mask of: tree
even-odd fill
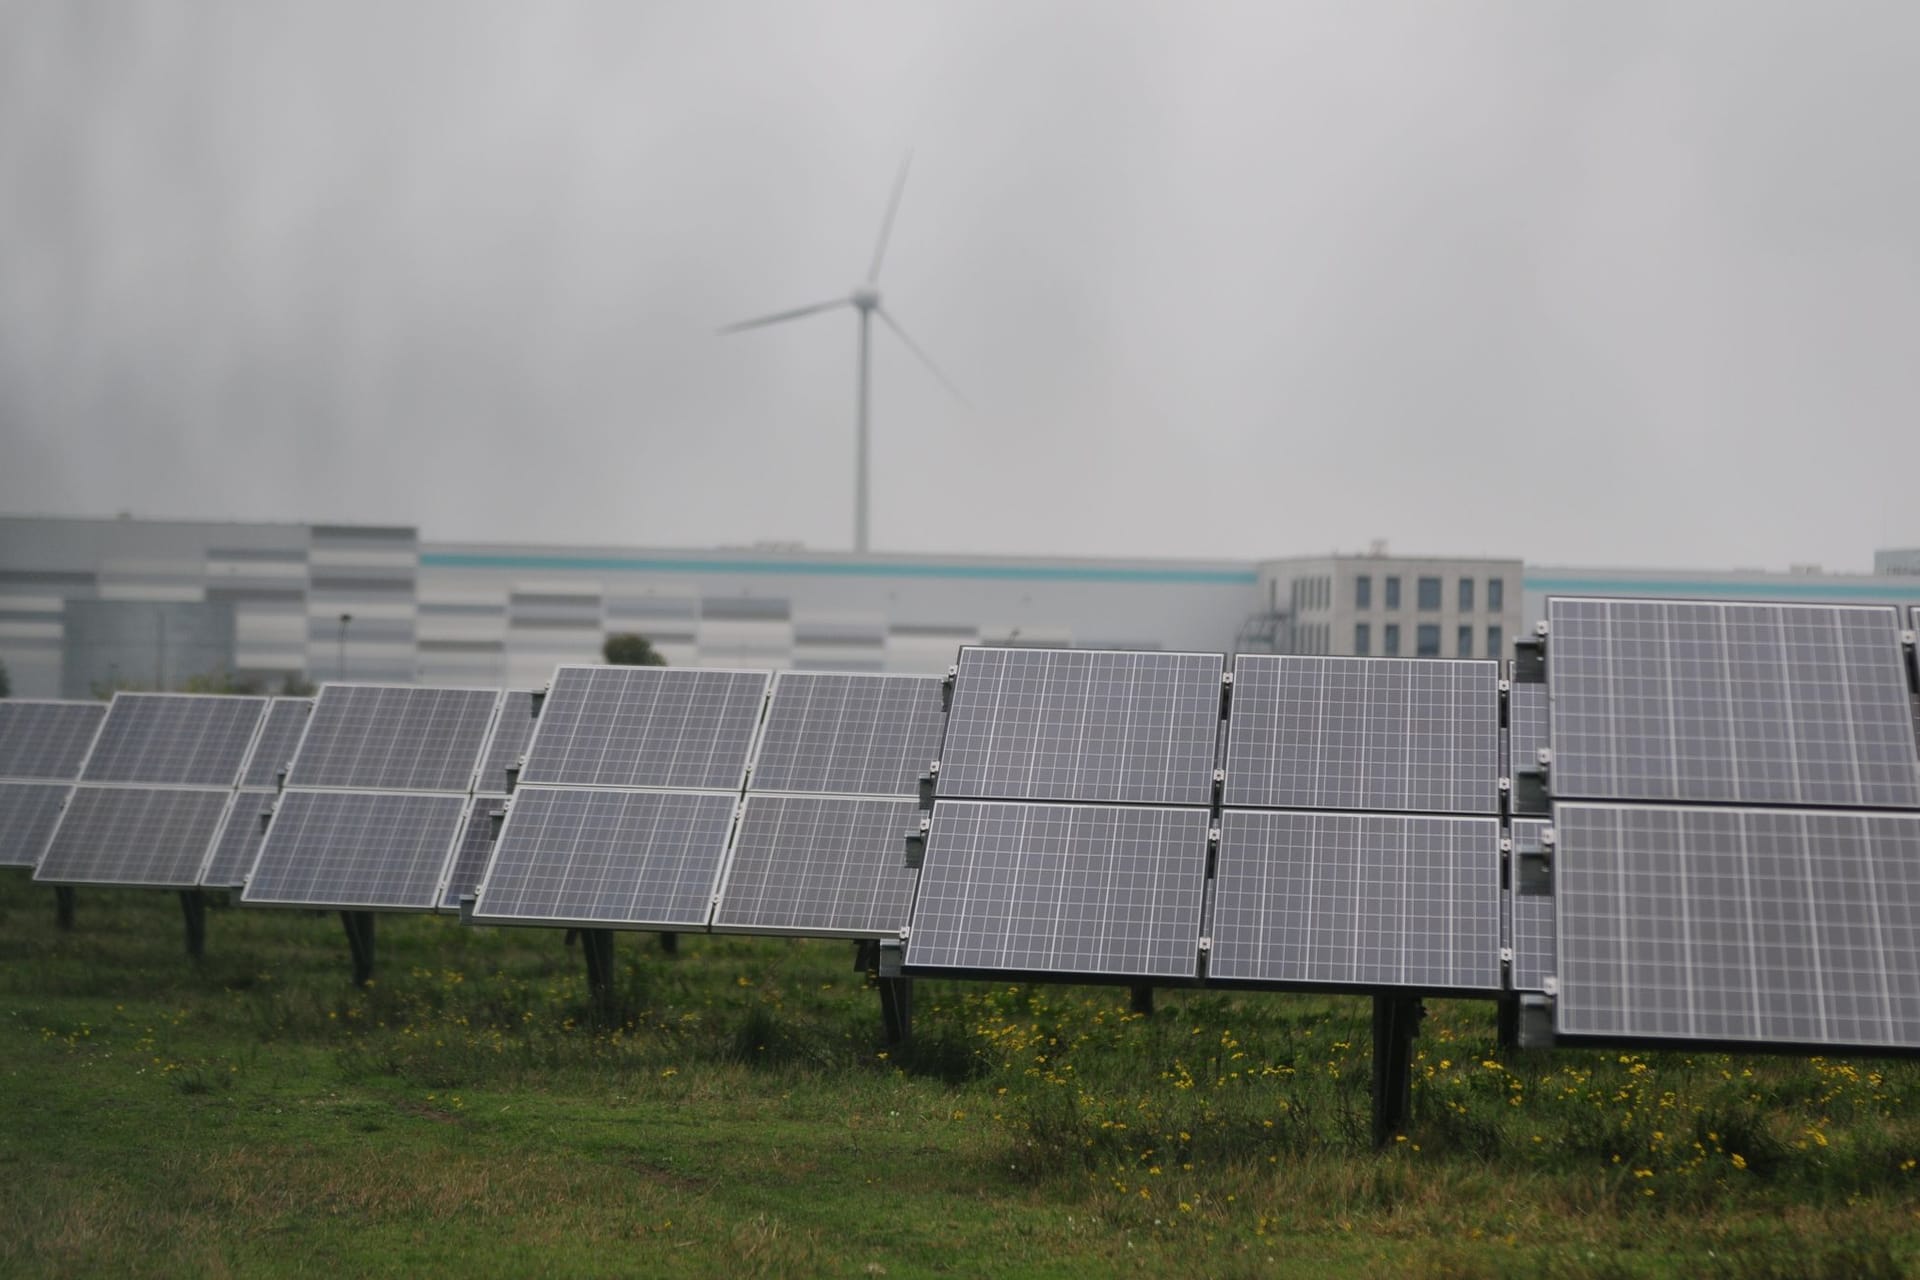
[[[313,681],[298,673],[288,673],[283,679],[279,696],[294,697],[314,697],[318,691]]]
[[[259,677],[239,675],[222,666],[216,666],[212,671],[187,677],[180,685],[180,691],[188,693],[258,696],[265,692],[264,682]]]
[[[607,636],[603,646],[604,661],[612,665],[663,666],[668,664],[647,638],[636,633],[618,633]]]

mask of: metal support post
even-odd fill
[[[611,1015],[614,1005],[613,930],[592,928],[579,930],[580,946],[586,962],[590,1000],[596,1015],[605,1018]]]
[[[1372,1033],[1372,1138],[1375,1149],[1386,1148],[1407,1126],[1411,1112],[1412,1042],[1425,1009],[1417,997],[1380,995],[1373,998]]]
[[[911,1038],[912,1018],[912,979],[902,973],[903,948],[898,940],[882,940],[878,946],[875,979],[880,1000],[884,1034],[888,1043],[895,1045],[904,1043]]]
[[[1154,1012],[1154,988],[1148,984],[1139,984],[1131,987],[1130,998],[1131,1012],[1151,1017]]]
[[[660,934],[660,949],[663,955],[673,956],[678,954],[677,935],[669,932]]]
[[[75,926],[75,889],[70,886],[59,886],[54,889],[56,913],[56,927],[62,932],[72,932]]]
[[[200,960],[204,955],[206,931],[206,896],[200,889],[181,890],[179,895],[184,918],[186,950],[189,957]]]
[[[356,986],[366,986],[372,979],[375,960],[375,916],[373,912],[343,910],[339,914],[348,939],[352,958],[353,980]]]

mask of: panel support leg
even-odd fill
[[[1497,1043],[1502,1050],[1517,1050],[1519,1043],[1520,1002],[1518,995],[1510,995],[1500,1000],[1497,1005],[1496,1025]]]
[[[884,1034],[888,1045],[902,1044],[911,1038],[913,992],[911,977],[878,977],[876,980],[881,1008]]]
[[[588,929],[579,930],[580,947],[586,962],[590,1003],[595,1015],[603,1020],[609,1019],[614,1007],[613,931],[609,929]]]
[[[181,890],[179,895],[184,919],[186,951],[190,958],[199,959],[204,956],[206,929],[206,899],[202,890]]]
[[[54,889],[56,913],[56,928],[64,932],[72,932],[75,926],[75,889],[70,886],[59,886]]]
[[[1374,996],[1372,1020],[1372,1138],[1375,1149],[1387,1148],[1407,1127],[1411,1108],[1412,1042],[1425,1011],[1417,996]]]
[[[341,911],[340,916],[348,939],[352,957],[353,979],[355,985],[364,987],[372,980],[375,956],[375,914],[367,911]]]
[[[675,933],[668,932],[660,934],[660,949],[662,954],[672,956],[678,954],[677,937]]]
[[[569,928],[565,930],[563,938],[563,946],[570,949],[574,947],[577,943],[580,930],[576,928]]]
[[[1148,984],[1139,984],[1131,987],[1130,1007],[1132,1012],[1147,1016],[1154,1014],[1154,988]]]

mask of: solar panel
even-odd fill
[[[520,782],[571,787],[639,787],[737,792],[741,788],[769,682],[768,672],[646,667],[562,667],[558,669],[536,725]]]
[[[843,797],[758,795],[747,799],[714,914],[714,931],[870,938],[894,935],[907,923],[916,874],[903,864],[903,835],[920,817],[917,801],[909,799],[860,799]]]
[[[1209,979],[1343,987],[1478,991],[1500,988],[1500,831],[1498,819],[1370,814],[1225,810],[1214,881]]]
[[[1556,1032],[1572,1035],[1874,1048],[1920,1046],[1920,815],[1566,804],[1556,806],[1554,875],[1557,912]]]
[[[443,910],[457,910],[463,897],[474,893],[483,875],[494,844],[494,814],[505,810],[507,797],[503,795],[482,795],[475,798],[462,832],[461,840],[442,891],[440,905]]]
[[[938,794],[948,797],[1207,805],[1211,800],[1224,659],[1218,654],[968,647],[961,650],[941,759]]]
[[[1543,991],[1547,978],[1555,974],[1554,900],[1550,894],[1522,892],[1519,862],[1522,851],[1539,849],[1541,836],[1550,824],[1543,821],[1516,819],[1511,824],[1514,854],[1511,869],[1512,890],[1508,896],[1511,911],[1510,942],[1513,953],[1509,985],[1519,991]]]
[[[1117,978],[1194,978],[1197,974],[1201,913],[1207,866],[1209,812],[1201,809],[940,800],[935,804],[903,962],[910,968]]]
[[[242,787],[271,790],[280,786],[281,774],[291,763],[314,703],[313,698],[275,697],[268,708],[263,726],[251,752],[242,780]]]
[[[72,787],[68,783],[0,783],[0,866],[30,868],[36,865],[59,818],[63,804]]]
[[[468,801],[462,796],[358,791],[288,791],[282,794],[241,901],[250,904],[350,909],[433,910],[442,878],[462,829]]]
[[[82,782],[196,786],[231,788],[236,783],[268,700],[257,697],[119,692],[115,695],[79,778]]]
[[[132,787],[76,786],[35,874],[36,881],[58,884],[89,883],[131,887],[192,888],[199,884],[201,870],[232,793],[231,788]]]
[[[254,864],[264,837],[265,819],[274,810],[274,793],[258,791],[242,791],[235,795],[200,880],[203,888],[234,889],[243,886]]]
[[[916,795],[918,779],[940,752],[943,727],[942,681],[933,677],[782,672],[775,677],[765,725],[750,776],[752,790],[860,795]]]
[[[28,780],[44,779],[75,780],[107,708],[100,702],[0,699],[0,778]]]
[[[1538,683],[1517,683],[1510,685],[1509,704],[1510,774],[1514,775],[1540,771],[1538,751],[1549,747],[1548,709],[1549,703],[1546,685]]]
[[[287,787],[467,793],[470,789],[499,696],[498,690],[412,686],[326,685],[321,690],[287,779]]]
[[[505,795],[510,789],[509,769],[516,765],[526,750],[535,726],[533,695],[526,691],[507,690],[501,696],[500,709],[489,738],[476,789],[482,793]]]
[[[1886,607],[1557,599],[1549,600],[1548,674],[1552,700],[1552,790],[1556,798],[1663,800],[1920,808],[1920,762],[1895,613]]]
[[[1475,661],[1240,655],[1237,659],[1230,712],[1224,802],[1227,806],[1467,813],[1495,813],[1498,805],[1498,663]]]
[[[599,926],[705,928],[733,821],[736,797],[725,793],[522,788],[514,794],[472,915],[479,922]]]

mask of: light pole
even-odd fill
[[[347,632],[353,616],[349,613],[343,612],[339,618],[337,673],[337,680],[344,682],[345,674]]]

